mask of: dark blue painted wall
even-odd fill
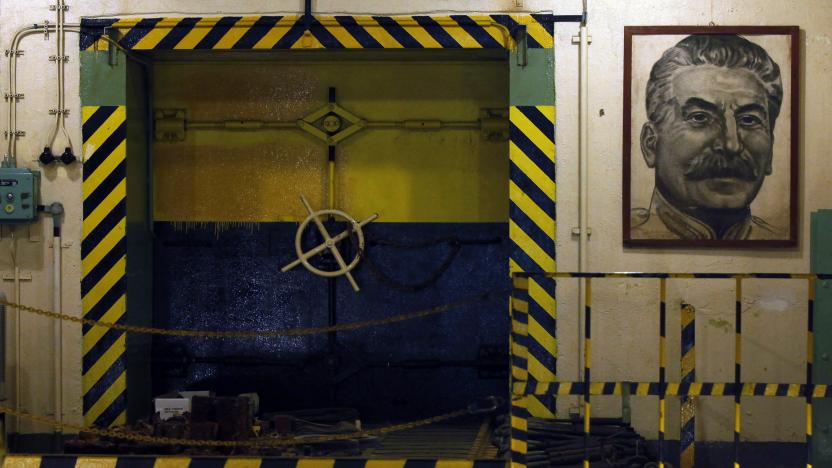
[[[281,338],[229,339],[155,337],[153,347],[153,388],[155,394],[176,390],[210,389],[224,395],[257,391],[266,410],[292,409],[339,405],[359,408],[364,418],[420,417],[460,408],[479,396],[507,394],[507,376],[497,376],[486,367],[466,367],[466,361],[475,361],[484,346],[492,346],[505,356],[508,350],[508,293],[494,300],[433,317],[337,334],[337,347],[331,347],[328,335]],[[279,267],[295,259],[294,244],[295,223],[262,223],[251,229],[239,226],[216,234],[214,225],[177,232],[170,223],[155,223],[154,324],[160,327],[221,330],[244,329],[276,329],[325,326],[328,321],[328,281],[301,268],[282,274]],[[454,249],[447,241],[424,248],[408,249],[372,244],[372,240],[392,240],[406,245],[452,236],[466,240],[497,240],[489,244],[463,245],[446,271],[433,286],[415,293],[392,290],[363,263],[354,273],[363,291],[354,293],[344,278],[336,279],[337,322],[344,323],[380,318],[447,303],[488,291],[508,288],[508,228],[506,224],[450,224],[376,223],[365,229],[370,244],[366,253],[377,266],[401,282],[418,283],[432,275]],[[506,371],[498,357],[496,370]]]

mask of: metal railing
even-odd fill
[[[547,313],[529,307],[529,284],[537,278],[559,279],[576,278],[585,280],[584,346],[583,382],[536,382],[530,377],[520,381],[516,377],[511,381],[512,401],[511,413],[512,428],[511,459],[513,468],[526,466],[528,419],[529,415],[525,400],[528,396],[547,396],[582,395],[584,440],[583,467],[590,467],[589,451],[591,416],[591,396],[631,394],[638,396],[659,396],[658,458],[660,467],[664,467],[666,462],[665,438],[666,420],[666,396],[734,396],[733,467],[740,468],[741,405],[743,396],[805,398],[807,467],[812,467],[812,402],[814,398],[832,398],[832,385],[814,385],[812,377],[813,342],[813,322],[815,291],[815,280],[832,280],[832,274],[742,273],[576,273],[564,272],[560,273],[514,273],[512,279],[511,313],[512,317],[511,338],[512,367],[528,366],[528,349],[533,339],[529,332],[530,317],[533,321],[535,313]],[[666,335],[667,319],[667,279],[735,279],[735,366],[733,382],[698,383],[683,379],[679,382],[668,382],[666,377],[667,355]],[[646,278],[659,280],[659,378],[657,382],[595,382],[591,381],[592,280],[600,278]],[[805,366],[805,384],[766,383],[749,383],[742,380],[742,286],[745,279],[780,279],[805,280],[808,284],[806,311],[808,315]]]

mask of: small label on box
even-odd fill
[[[172,417],[181,415],[186,412],[190,412],[191,408],[191,401],[187,398],[158,398],[154,400],[155,406],[155,411],[160,414],[161,420],[166,420]]]

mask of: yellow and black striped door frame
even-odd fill
[[[82,106],[83,149],[85,158],[82,183],[83,213],[81,250],[82,264],[82,314],[84,318],[113,323],[123,323],[126,317],[126,287],[125,283],[126,261],[126,106]],[[123,331],[108,328],[83,325],[82,390],[84,422],[88,425],[108,426],[126,422],[126,367],[125,363],[126,337]]]
[[[303,49],[508,49],[512,48],[514,31],[523,26],[527,32],[525,42],[529,48],[552,48],[554,16],[545,14],[519,15],[496,14],[492,15],[405,16],[315,16],[310,19],[300,16],[244,16],[86,19],[82,21],[81,51],[107,45],[97,42],[101,35],[115,31],[120,47],[131,50],[236,50]]]
[[[494,15],[403,16],[253,16],[83,19],[80,46],[81,51],[107,50],[108,43],[100,38],[105,34],[127,50],[216,50],[321,49],[515,49],[515,35],[522,33],[522,43],[531,50],[546,49],[550,55],[554,44],[554,16],[546,14]],[[84,135],[87,164],[84,169],[83,312],[86,317],[118,322],[125,320],[127,295],[124,280],[126,259],[125,216],[126,186],[124,170],[126,106],[84,106]],[[555,224],[555,111],[553,93],[551,98],[512,101],[510,112],[511,129],[510,148],[510,235],[512,242],[511,271],[554,271]],[[84,423],[107,426],[125,421],[125,334],[95,327],[84,330]],[[522,368],[537,382],[554,381],[556,360],[554,280],[536,278],[530,286],[528,362]],[[553,398],[531,396],[512,405],[524,421],[529,413],[539,416],[553,416]],[[120,135],[122,141],[113,147]]]

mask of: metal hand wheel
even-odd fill
[[[299,225],[295,237],[295,248],[298,259],[283,267],[280,271],[285,272],[290,270],[300,263],[309,271],[319,276],[328,277],[346,276],[355,291],[361,290],[350,272],[359,264],[364,247],[364,239],[362,227],[378,218],[378,214],[374,214],[359,223],[344,211],[330,209],[314,211],[304,196],[301,196],[301,200],[309,214],[305,220]],[[314,222],[325,242],[309,250],[304,252],[302,245],[303,234],[310,222]],[[339,269],[331,271],[323,270],[313,266],[308,259],[328,249],[339,265]],[[347,238],[353,233],[357,236],[358,252],[350,263],[346,262],[337,247],[337,243]],[[321,216],[335,216],[345,219],[350,225],[348,229],[332,237],[321,220]]]

